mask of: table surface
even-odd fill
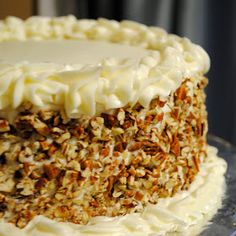
[[[218,148],[219,156],[225,159],[228,165],[226,176],[226,181],[227,185],[226,196],[225,200],[223,201],[223,205],[214,218],[213,218],[212,223],[208,228],[201,233],[201,236],[236,236],[236,147],[224,140],[220,138],[213,135],[208,135],[208,143]]]

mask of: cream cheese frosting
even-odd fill
[[[100,235],[107,236],[139,236],[180,235],[192,236],[198,234],[212,217],[216,213],[218,208],[221,207],[223,197],[225,190],[225,180],[224,175],[226,171],[226,162],[217,156],[217,149],[213,147],[208,147],[208,157],[201,167],[199,173],[190,187],[188,191],[182,191],[178,193],[173,197],[160,199],[156,205],[149,204],[145,209],[143,213],[135,213],[117,217],[95,217],[85,226],[68,223],[57,222],[41,216],[35,217],[24,229],[20,229],[9,223],[0,222],[0,236],[16,235],[21,236],[66,236],[70,235],[79,236],[96,236]]]
[[[104,19],[92,20],[78,20],[72,16],[58,18],[32,17],[24,21],[14,17],[10,17],[0,22],[0,44],[0,53],[1,57],[0,66],[0,110],[14,110],[24,101],[31,101],[36,107],[45,108],[51,107],[64,110],[69,118],[75,118],[82,114],[93,115],[138,102],[146,108],[156,95],[164,98],[177,89],[183,80],[188,77],[202,75],[208,71],[210,62],[207,53],[199,46],[194,44],[188,39],[172,35],[157,27],[148,27],[141,24],[129,21],[118,22]],[[88,63],[83,56],[78,60],[77,56],[82,55],[75,45],[62,56],[68,59],[59,62],[55,60],[40,62],[35,59],[38,50],[32,50],[32,57],[21,57],[20,61],[16,59],[11,63],[1,50],[4,46],[4,42],[17,41],[24,41],[33,40],[42,45],[42,41],[48,40],[63,41],[75,40],[89,44],[85,41],[100,41],[108,43],[119,44],[109,50],[108,54],[100,55],[98,60]],[[131,47],[138,47],[133,51],[140,52],[133,57],[129,50],[124,55],[121,52]],[[87,46],[82,51],[90,51],[89,58],[97,58],[97,54]],[[76,57],[70,55],[74,47]],[[57,55],[54,48],[49,53]],[[21,43],[15,42],[13,48]],[[84,63],[75,63],[74,59]],[[118,47],[125,47],[121,50],[115,48]],[[121,55],[116,55],[117,49]],[[14,53],[10,56],[15,58]]]
[[[149,51],[137,46],[123,45],[101,41],[83,40],[56,40],[38,41],[29,40],[25,41],[16,41],[0,42],[0,62],[3,61],[11,63],[15,63],[23,61],[27,61],[31,63],[53,62],[59,64],[64,64],[99,65],[104,59],[108,58],[123,59],[127,58],[132,59],[139,61],[143,57],[148,55]]]

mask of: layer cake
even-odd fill
[[[12,17],[0,22],[0,208],[0,218],[21,228],[25,227],[34,217],[40,215],[61,222],[71,222],[75,224],[86,224],[96,216],[117,217],[145,211],[147,205],[159,203],[160,199],[169,198],[188,190],[207,159],[207,145],[206,141],[207,121],[204,89],[208,80],[203,76],[209,70],[209,58],[204,50],[187,39],[172,35],[157,27],[150,27],[130,21],[118,22],[104,19],[92,20],[78,20],[72,16],[57,18],[32,17],[25,21]]]

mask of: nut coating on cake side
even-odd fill
[[[205,107],[205,96],[203,90],[207,80],[202,77],[188,79],[173,93],[165,101],[158,98],[153,99],[148,109],[143,108],[140,104],[113,110],[112,114],[104,114],[94,117],[82,116],[78,119],[64,120],[60,113],[53,111],[41,111],[37,113],[31,112],[31,104],[25,104],[20,107],[20,112],[11,125],[5,119],[0,122],[1,139],[0,152],[1,167],[0,185],[1,217],[22,227],[36,215],[41,214],[59,221],[70,221],[74,223],[86,223],[92,217],[100,215],[113,216],[142,211],[144,206],[148,203],[157,203],[159,198],[173,196],[177,191],[186,190],[193,180],[206,156],[206,136],[207,127]],[[196,87],[191,91],[194,82]]]

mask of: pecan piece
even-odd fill
[[[187,96],[187,90],[185,85],[183,85],[177,89],[175,95],[177,96],[175,96],[177,100],[182,100],[183,101]]]
[[[149,142],[151,141],[147,141],[143,142],[143,149],[146,154],[148,154],[153,155],[157,153],[160,149],[159,145],[157,143]]]
[[[99,207],[99,204],[97,200],[93,199],[90,201],[90,205],[96,208]]]
[[[72,135],[78,138],[82,137],[80,136],[84,134],[84,128],[80,126],[77,126],[75,127],[71,130],[70,131]]]
[[[105,126],[109,128],[111,128],[115,126],[117,126],[118,121],[116,117],[112,115],[103,113],[100,115],[103,117]]]
[[[195,155],[194,154],[193,159],[194,163],[197,170],[198,172],[199,170],[200,162],[199,158]]]
[[[104,148],[103,148],[100,153],[101,156],[106,157],[108,156],[110,151],[108,147]]]
[[[45,173],[47,178],[50,180],[54,179],[55,178],[59,175],[60,171],[58,168],[50,164],[45,164],[43,167]]]
[[[136,192],[134,198],[139,201],[141,201],[143,198],[144,197],[142,193],[138,192]]]
[[[88,168],[90,170],[94,169],[93,168],[93,161],[91,160],[85,160],[83,161],[82,161],[81,165],[81,169],[84,170]]]
[[[173,139],[173,142],[171,144],[171,151],[175,156],[179,156],[180,154],[180,146],[179,141],[176,135],[175,135]]]
[[[164,116],[164,113],[162,112],[158,114],[157,114],[155,118],[158,122],[162,121]]]
[[[133,151],[140,150],[138,149],[142,148],[143,144],[143,142],[136,142],[132,144],[131,144],[129,148],[127,149],[132,152]]]
[[[109,176],[108,179],[108,183],[107,190],[108,194],[109,192],[110,194],[113,187],[114,181],[114,177],[113,176]]]
[[[0,122],[0,133],[1,133],[5,132],[10,131],[10,126],[8,121],[4,120],[1,119]]]
[[[54,115],[54,111],[51,111],[43,110],[39,112],[39,116],[42,120],[47,121],[52,119]]]
[[[115,151],[122,152],[126,149],[127,145],[127,143],[125,142],[120,142],[116,144],[114,148]]]
[[[53,144],[52,144],[49,149],[47,153],[50,158],[58,149],[54,144]]]
[[[47,136],[49,134],[50,130],[48,126],[43,122],[40,120],[36,118],[33,123],[33,126],[38,133],[43,136]]]

